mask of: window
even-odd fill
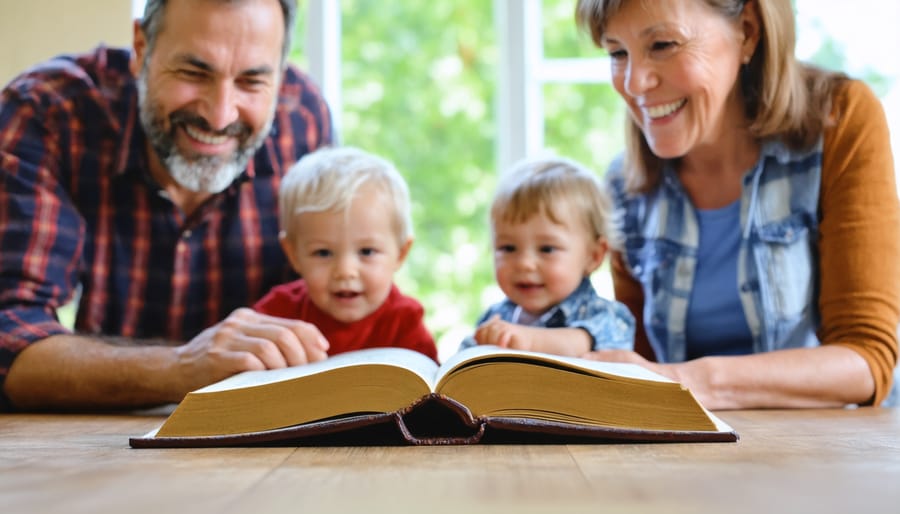
[[[900,16],[900,3],[893,0],[857,0],[850,9],[847,4],[840,2],[825,2],[818,0],[795,0],[798,29],[797,55],[800,59],[818,64],[829,69],[841,70],[856,78],[864,79],[881,99],[891,128],[892,146],[895,164],[900,161],[900,62],[895,54],[900,47],[900,33],[895,29]]]

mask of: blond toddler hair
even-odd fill
[[[347,211],[356,192],[364,185],[376,187],[390,200],[393,223],[398,241],[401,246],[412,237],[409,192],[406,182],[392,163],[380,157],[351,146],[325,147],[306,155],[293,165],[282,181],[279,191],[279,220],[282,233],[289,238],[294,234],[293,220],[296,215],[312,212],[334,212]]]
[[[490,213],[491,218],[516,223],[526,222],[533,214],[544,212],[553,223],[561,223],[560,210],[566,208],[577,215],[593,240],[604,238],[610,246],[616,247],[619,240],[613,213],[612,203],[603,185],[592,171],[576,161],[562,157],[527,158],[516,163],[500,177]]]

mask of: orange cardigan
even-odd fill
[[[819,275],[820,287],[818,303],[821,315],[821,326],[817,335],[822,344],[839,344],[855,350],[867,361],[875,382],[874,404],[878,405],[889,393],[898,356],[897,330],[900,323],[900,212],[887,122],[880,102],[867,85],[859,81],[849,81],[836,92],[833,104],[834,123],[824,133],[818,250],[820,261]],[[638,321],[635,349],[645,357],[653,358],[643,326],[643,294],[639,283],[629,274],[619,253],[612,255],[612,272],[616,298],[627,305]]]

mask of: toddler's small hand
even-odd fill
[[[487,344],[496,345],[505,348],[511,348],[523,350],[529,350],[530,346],[523,330],[525,327],[504,321],[497,315],[495,315],[483,323],[477,328],[474,336],[476,341],[480,344]]]

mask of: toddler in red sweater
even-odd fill
[[[424,309],[418,301],[402,294],[393,282],[393,276],[405,259],[413,242],[408,188],[403,178],[393,165],[384,159],[353,147],[328,147],[306,155],[291,168],[281,183],[279,193],[280,239],[283,250],[301,279],[275,287],[254,305],[254,309],[265,314],[306,321],[315,325],[329,342],[329,355],[371,347],[404,347],[420,352],[436,360],[437,352],[433,338],[423,323]]]

